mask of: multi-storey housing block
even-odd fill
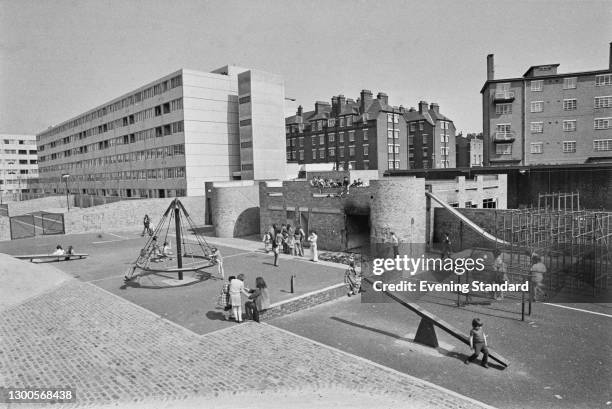
[[[483,105],[484,159],[485,165],[543,165],[589,163],[612,161],[612,44],[610,44],[610,63],[607,69],[593,71],[566,73],[557,73],[558,64],[539,65],[530,67],[521,78],[494,79],[494,55],[487,56],[487,80],[481,90]]]
[[[38,177],[36,135],[14,134],[0,134],[0,197],[3,200],[20,200],[23,194],[34,193],[31,182]]]
[[[48,193],[64,192],[66,188],[75,193],[132,197],[163,197],[204,195],[205,182],[238,179],[263,179],[284,177],[286,161],[283,141],[284,99],[284,83],[278,75],[232,66],[226,66],[210,72],[181,69],[38,134],[40,177],[40,186]]]

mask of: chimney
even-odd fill
[[[388,105],[388,98],[387,94],[383,92],[379,92],[377,95],[377,99],[383,102],[384,102],[384,104]]]
[[[360,96],[360,111],[363,115],[364,114],[371,104],[373,99],[372,92],[369,90],[365,90],[365,89],[361,91]]]
[[[494,56],[493,54],[489,54],[488,56],[487,54],[487,81],[495,80],[494,79]]]
[[[322,111],[322,107],[327,104],[326,103],[321,101],[316,101],[315,104],[315,115],[317,115],[321,113]]]
[[[439,114],[439,105],[436,103],[431,103],[430,106],[430,110],[434,111],[435,113]]]
[[[428,110],[428,103],[425,101],[420,101],[418,105],[419,108],[418,109],[419,114],[422,114]]]
[[[415,107],[410,107],[408,111],[409,112],[416,112],[416,111]]]
[[[340,107],[341,110],[342,106],[346,104],[346,99],[344,95],[340,94],[338,97],[338,100]]]
[[[332,117],[334,117],[338,115],[340,111],[340,109],[338,105],[338,98],[337,96],[333,96],[331,100],[332,100]]]
[[[303,111],[303,107],[300,105],[299,104],[297,111],[297,115],[298,117],[302,117]]]
[[[402,114],[406,112],[405,107],[404,109],[403,105],[400,105],[399,108],[400,113],[402,113]]]
[[[349,104],[353,104],[356,102],[351,98],[347,98],[346,103]]]

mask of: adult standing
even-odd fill
[[[242,322],[242,303],[241,294],[249,295],[244,286],[244,274],[239,274],[236,278],[231,281],[229,287],[230,300],[232,308],[233,315],[237,322]]]
[[[450,258],[452,253],[452,245],[450,237],[448,232],[444,232],[443,244],[442,259]]]
[[[262,277],[256,277],[256,287],[253,291],[249,297],[249,301],[245,302],[245,310],[247,319],[252,319],[257,322],[259,322],[259,313],[264,311],[270,307],[270,298],[268,289],[266,283]]]
[[[303,242],[306,237],[305,233],[300,224],[299,226],[299,223],[296,227],[295,233],[296,241],[295,246],[296,244],[296,254],[302,257],[304,256]]]
[[[316,262],[318,262],[318,252],[317,243],[318,237],[316,233],[317,232],[313,230],[308,238],[308,240],[310,243],[311,254],[312,256],[311,261]]]
[[[276,234],[273,244],[274,261],[274,265],[278,267],[279,258],[282,247],[284,242],[284,238],[283,234],[279,230]]]
[[[219,249],[215,247],[213,247],[212,260],[212,262],[218,266],[218,272],[222,279],[224,279],[224,275],[223,258],[221,254]]]

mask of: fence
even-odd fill
[[[10,228],[11,240],[34,237],[40,235],[46,235],[65,234],[64,215],[60,213],[38,212],[28,214],[10,217]]]
[[[10,217],[9,216],[9,211],[8,204],[0,204],[0,216]]]

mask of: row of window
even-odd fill
[[[9,139],[8,139],[4,139],[3,142],[5,144],[10,144],[29,145],[36,145],[36,141],[32,140]]]
[[[42,155],[38,158],[41,163],[50,160],[54,160],[75,155],[104,150],[116,145],[123,145],[154,138],[161,137],[183,132],[184,128],[183,121],[179,121],[172,123],[129,134],[124,135],[95,143],[81,146],[60,152],[53,153],[49,155]]]
[[[185,167],[175,167],[173,168],[167,168],[140,170],[126,171],[95,173],[90,173],[82,175],[71,175],[71,181],[78,182],[114,181],[127,180],[151,180],[168,179],[185,178]],[[57,182],[57,178],[39,178],[40,183],[52,183]]]
[[[288,147],[304,147],[304,137],[300,137],[296,138],[288,138],[286,143]],[[317,135],[311,135],[311,145],[317,145],[317,141],[319,145],[325,145],[325,134],[321,134]],[[335,143],[335,131],[327,134],[328,139],[328,143]],[[355,142],[355,131],[348,131],[348,142]],[[362,131],[362,141],[368,141],[368,128],[364,128]],[[338,132],[338,142],[344,144],[345,132]]]
[[[10,149],[6,149],[4,150],[0,150],[0,152],[4,152],[2,153],[7,154],[30,155],[36,155],[38,151],[34,150],[20,150]]]
[[[612,96],[600,96],[598,97],[594,97],[594,109],[608,108],[612,108]],[[499,115],[512,114],[512,103],[501,103],[496,105],[496,114]],[[577,104],[576,99],[564,99],[563,104],[563,110],[573,110],[577,109]],[[531,104],[531,112],[543,112],[543,101],[532,101]]]
[[[330,147],[324,148],[312,149],[312,159],[316,161],[318,152],[318,159],[325,159],[327,153],[327,157],[336,157],[336,147]],[[292,150],[287,152],[287,160],[297,160],[304,161],[304,150]],[[353,157],[355,156],[355,146],[348,146],[348,156]],[[338,147],[338,157],[343,158],[345,157],[345,151],[344,147]],[[369,156],[369,145],[362,145],[363,152],[363,156]],[[389,150],[391,151],[388,153],[392,153],[393,149],[393,145],[390,145]],[[397,153],[399,153],[399,145],[397,145]]]
[[[164,159],[179,156],[184,156],[184,145],[180,144],[156,148],[121,154],[112,155],[91,159],[62,164],[40,167],[40,172],[65,171],[69,171],[75,169],[89,168],[99,166],[104,166],[116,163],[123,163],[155,159]]]
[[[169,90],[182,85],[182,76],[179,75],[168,80],[163,81],[148,88],[126,97],[113,103],[56,127],[46,132],[40,134],[41,139],[47,138],[87,123],[111,113],[130,106],[157,95],[159,95]]]
[[[612,85],[612,74],[602,74],[600,75],[596,75],[595,80],[595,86],[601,86]],[[564,77],[563,80],[563,89],[577,89],[577,77]],[[539,92],[543,91],[544,80],[530,80],[530,90],[533,92]]]
[[[593,151],[612,151],[612,139],[603,139],[599,140],[593,140]],[[512,144],[496,144],[496,155],[508,155],[512,154]],[[572,153],[576,152],[576,141],[562,141],[562,151],[565,153]],[[530,144],[530,152],[533,154],[543,154],[543,142],[535,142]]]
[[[352,115],[348,115],[337,118],[331,118],[327,119],[315,120],[310,122],[310,131],[322,131],[326,128],[335,128],[337,123],[339,128],[350,127],[354,125],[354,119]],[[305,124],[295,124],[286,126],[286,134],[299,133],[304,132],[305,128]],[[398,122],[400,117],[396,114]],[[393,121],[393,117],[391,117],[391,121]]]
[[[160,116],[183,108],[183,103],[182,98],[177,99],[152,108],[150,108],[98,126],[65,137],[60,140],[53,141],[47,144],[40,144],[39,149],[40,151],[44,151],[46,147],[49,148],[53,148],[60,144],[67,144],[92,136],[105,133],[114,129],[134,124],[156,116]]]

